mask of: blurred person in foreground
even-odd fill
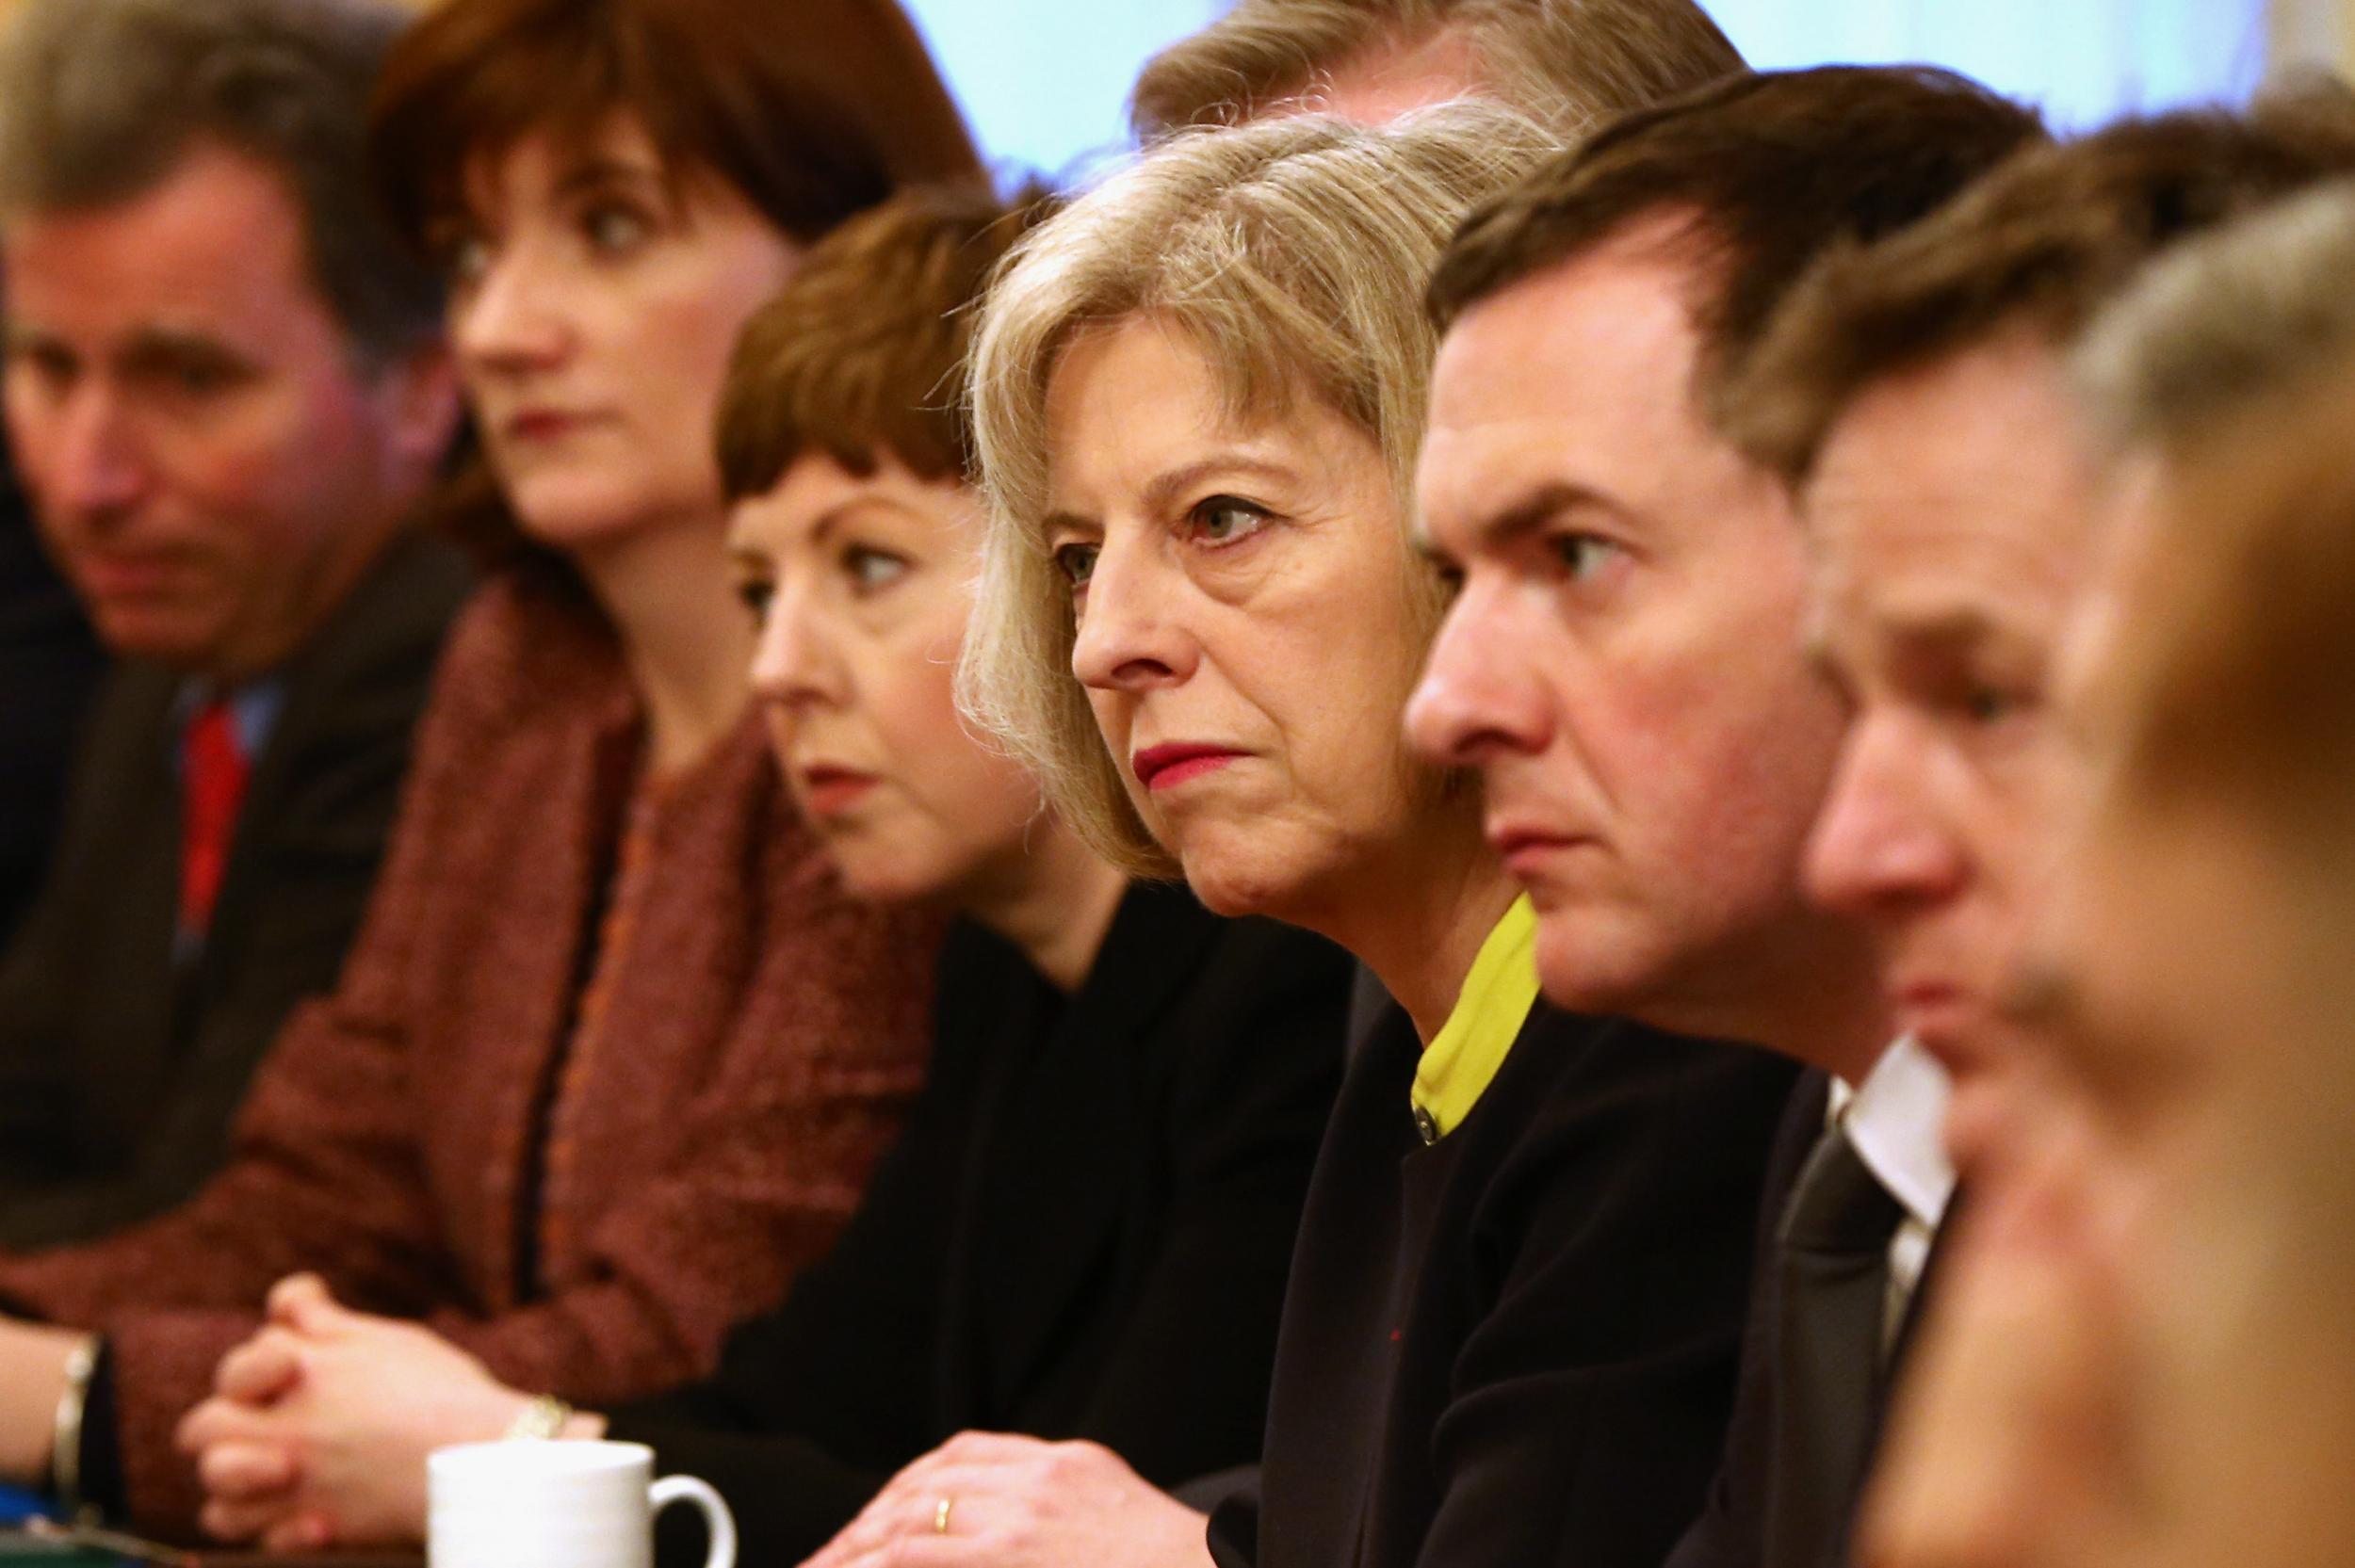
[[[1800,486],[1818,557],[1816,634],[1824,663],[1857,709],[1810,856],[1810,882],[1818,898],[1868,923],[1879,939],[1885,983],[1901,1020],[1953,1075],[1946,1143],[1976,1191],[2000,1207],[2015,1164],[2071,1134],[2071,1096],[2050,1043],[2004,1006],[2023,932],[2047,902],[2056,825],[2079,784],[2052,702],[2067,631],[2085,607],[2111,527],[2099,445],[2069,384],[2068,357],[2096,315],[2170,245],[2355,168],[2355,99],[2331,89],[2265,102],[2246,115],[2204,109],[2123,122],[2075,141],[2027,153],[1919,229],[1830,257],[1784,309],[1733,398],[1738,425],[1752,450]],[[1994,1547],[2022,1510],[1990,1492],[1941,1516],[1949,1539]],[[1986,1476],[1964,1463],[1949,1474],[1958,1498]]]
[[[1824,666],[1857,708],[1808,865],[1814,895],[1876,932],[1889,997],[1902,1025],[1946,1065],[1957,1084],[1947,1142],[1974,1175],[1997,1169],[2016,1124],[2038,1116],[2047,1053],[2006,1018],[2001,1005],[2023,923],[2041,904],[2054,815],[2071,785],[2050,707],[2057,654],[2100,558],[2110,512],[2101,502],[2100,451],[2069,387],[2068,357],[2096,314],[2168,246],[2355,168],[2355,95],[2331,88],[2262,102],[2247,114],[2201,109],[2132,121],[2022,156],[1920,229],[1829,257],[1782,313],[1732,402],[1749,449],[1800,488],[1818,561],[1815,635]]]
[[[2057,702],[2079,787],[2064,813],[2048,908],[2031,927],[2016,1005],[2047,1050],[2068,1110],[1974,1215],[1877,1487],[1868,1560],[1920,1568],[2324,1563],[2355,1560],[2355,1518],[2334,1458],[2355,1441],[2355,1344],[2345,1307],[2355,1275],[2346,1238],[2355,1209],[2345,1150],[2355,1089],[2348,1050],[2355,936],[2344,803],[2355,780],[2355,649],[2347,637],[2355,592],[2355,186],[2342,182],[2170,255],[2095,322],[2077,356],[2076,380],[2103,455],[2114,535],[2070,634]]]
[[[1695,0],[1240,0],[1226,14],[1148,60],[1131,94],[1131,119],[1136,138],[1146,147],[1181,130],[1237,125],[1268,116],[1314,112],[1373,124],[1455,98],[1475,97],[1503,104],[1569,137],[1585,134],[1622,114],[1743,71],[1742,57]]]
[[[0,267],[8,285],[6,398],[11,450],[42,541],[116,664],[87,718],[47,877],[22,929],[0,955],[0,1245],[21,1250],[99,1235],[178,1204],[220,1167],[250,1076],[297,1003],[333,985],[379,865],[434,658],[469,576],[458,551],[414,525],[458,423],[457,389],[440,339],[438,283],[361,196],[365,98],[405,12],[362,0],[313,5],[285,0],[45,0],[20,14],[0,51]]]
[[[1790,489],[1733,445],[1722,402],[1778,303],[1827,248],[1904,230],[2040,135],[2036,116],[1961,78],[1930,70],[1831,68],[1738,79],[1621,122],[1551,163],[1465,226],[1440,264],[1430,296],[1443,330],[1419,490],[1426,544],[1460,585],[1407,716],[1424,756],[1480,774],[1487,838],[1535,903],[1537,970],[1554,1002],[1758,1043],[1811,1068],[1773,1157],[1742,1393],[1717,1486],[1671,1561],[1823,1568],[1842,1560],[1891,1368],[1901,1360],[1954,1180],[1938,1144],[1943,1075],[1892,1022],[1863,933],[1808,904],[1803,853],[1848,720],[1842,696],[1803,655],[1808,546]]]
[[[192,1530],[202,1493],[172,1430],[210,1387],[222,1354],[253,1334],[273,1281],[307,1269],[357,1309],[419,1319],[515,1384],[568,1399],[620,1401],[708,1372],[729,1329],[776,1303],[793,1274],[830,1246],[919,1084],[934,926],[845,898],[777,775],[747,689],[753,628],[724,604],[733,585],[710,426],[729,350],[743,323],[821,234],[907,184],[973,172],[972,145],[913,27],[888,0],[807,0],[755,10],[723,0],[449,0],[404,33],[382,71],[369,133],[379,197],[449,277],[448,332],[487,461],[482,516],[502,529],[511,564],[467,607],[440,668],[385,870],[335,992],[296,1014],[254,1084],[227,1168],[184,1206],[102,1242],[0,1260],[0,1299],[72,1330],[0,1324],[0,1475],[39,1478],[157,1531]],[[301,1456],[264,1446],[246,1462],[293,1479]]]
[[[1124,865],[1184,879],[1211,909],[1272,915],[1339,941],[1396,997],[1357,1046],[1313,1179],[1283,1311],[1260,1485],[1217,1504],[1208,1548],[1220,1561],[1271,1564],[1653,1563],[1701,1495],[1729,1406],[1758,1181],[1789,1075],[1755,1052],[1554,1011],[1537,1004],[1530,912],[1479,834],[1476,793],[1410,757],[1398,718],[1437,614],[1442,585],[1411,548],[1406,510],[1432,343],[1421,283],[1454,223],[1553,147],[1537,126],[1492,106],[1462,103],[1372,130],[1323,117],[1291,118],[1172,140],[1032,234],[990,295],[976,357],[974,400],[993,526],[963,694],[1032,764],[1065,814]],[[934,1498],[973,1495],[1083,1544],[1066,1521],[1100,1519],[1099,1541],[1167,1505],[1132,1475],[1057,1476],[1005,1448],[987,1457],[945,1450],[912,1468],[815,1562],[983,1561],[928,1541]],[[1156,1533],[1154,1562],[1202,1562],[1200,1525],[1188,1541]]]
[[[846,888],[864,900],[945,906],[962,917],[939,961],[932,1075],[903,1134],[836,1248],[798,1281],[781,1309],[736,1332],[709,1381],[563,1430],[652,1443],[659,1466],[709,1479],[730,1502],[747,1561],[797,1562],[850,1520],[898,1466],[966,1429],[1069,1440],[1050,1451],[1071,1467],[1121,1462],[1167,1485],[1257,1455],[1275,1331],[1302,1193],[1338,1079],[1350,965],[1337,948],[1272,922],[1217,920],[1180,888],[1131,881],[1086,849],[1020,768],[965,727],[950,696],[983,537],[961,380],[975,302],[992,265],[1036,218],[981,194],[919,191],[853,220],[807,253],[793,280],[747,329],[723,396],[719,429],[739,582],[761,629],[753,676],[774,752]],[[300,1482],[261,1495],[233,1493],[235,1465],[206,1463],[223,1505],[284,1508],[273,1535],[316,1513],[338,1541],[421,1538],[425,1456],[434,1446],[499,1437],[532,1401],[430,1334],[287,1293],[276,1326],[229,1359],[219,1398],[187,1423],[192,1446],[279,1441],[303,1455]],[[982,1495],[925,1498],[944,1532],[1016,1561],[1007,1519]],[[299,1363],[305,1392],[256,1419],[235,1402],[248,1389],[273,1390]],[[1098,1540],[1092,1561],[1139,1560],[1145,1541]],[[703,1561],[701,1544],[665,1535],[665,1560]]]

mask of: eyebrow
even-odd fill
[[[1550,481],[1537,486],[1513,502],[1486,515],[1472,529],[1472,545],[1491,548],[1514,543],[1544,529],[1567,511],[1588,509],[1614,510],[1619,509],[1610,498],[1587,486],[1563,481]]]
[[[2008,633],[1996,618],[1978,608],[1959,605],[1921,616],[1881,614],[1875,617],[1883,637],[1918,654],[1951,656],[1965,655],[1988,644],[2006,640]]]
[[[1146,486],[1144,494],[1145,510],[1158,514],[1172,508],[1179,496],[1216,475],[1234,475],[1288,483],[1296,477],[1295,470],[1278,462],[1232,453],[1214,455],[1157,475]],[[1044,531],[1049,535],[1061,531],[1082,533],[1100,532],[1101,523],[1066,511],[1054,511],[1043,518]]]
[[[180,361],[218,361],[234,369],[244,370],[258,368],[257,362],[245,352],[216,336],[196,331],[154,327],[139,329],[124,345],[119,357],[122,363],[133,364]]]
[[[609,186],[649,186],[667,190],[668,183],[662,169],[647,163],[607,157],[587,159],[568,169],[554,184],[554,192],[560,197],[573,197]]]

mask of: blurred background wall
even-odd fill
[[[2355,77],[2355,0],[1702,0],[1755,65],[1777,68],[1835,60],[1925,60],[1953,67],[2041,105],[2063,125],[2083,126],[2124,110],[2244,95],[2271,70],[2325,65]],[[1228,0],[906,0],[936,51],[985,145],[1007,168],[1072,173],[1120,147],[1125,138],[1124,99],[1134,72],[1149,53],[1218,15]],[[15,10],[24,0],[0,0],[0,17]]]

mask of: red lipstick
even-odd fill
[[[1132,772],[1148,790],[1166,789],[1214,771],[1245,753],[1227,748],[1203,743],[1169,743],[1146,749],[1131,756]]]

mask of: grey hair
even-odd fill
[[[1149,316],[1198,347],[1218,380],[1230,419],[1279,419],[1296,397],[1308,396],[1363,432],[1381,454],[1405,528],[1437,340],[1421,294],[1440,251],[1469,209],[1502,190],[1560,145],[1548,130],[1503,108],[1467,103],[1424,111],[1377,130],[1312,116],[1176,137],[1025,237],[990,291],[972,359],[974,429],[989,518],[978,606],[957,686],[965,711],[1032,770],[1054,805],[1098,851],[1139,874],[1170,875],[1176,866],[1138,817],[1070,665],[1077,635],[1068,586],[1051,558],[1046,526],[1051,450],[1046,405],[1051,378],[1065,350],[1087,331]],[[1426,640],[1441,609],[1437,574],[1414,574],[1410,622]]]
[[[440,319],[441,291],[433,269],[398,236],[373,202],[363,159],[365,113],[378,73],[412,13],[382,0],[34,0],[0,40],[0,224],[32,212],[89,210],[133,199],[161,185],[200,147],[210,144],[254,160],[284,178],[301,219],[315,282],[364,362],[388,360],[433,334]]]
[[[2097,318],[2075,355],[2074,377],[2098,427],[2118,447],[2182,450],[2252,404],[2341,364],[2355,342],[2355,182],[2341,181],[2290,200],[2233,225],[2185,243],[2149,267],[2132,288]]]
[[[1157,55],[1142,72],[1131,97],[1131,127],[1145,144],[1187,127],[1244,123],[1282,100],[1298,97],[1312,107],[1320,84],[1372,51],[1388,46],[1408,47],[1454,32],[1470,45],[1487,95],[1567,134],[1585,134],[1620,116],[1742,71],[1743,57],[1696,0],[1239,0],[1225,16]]]

